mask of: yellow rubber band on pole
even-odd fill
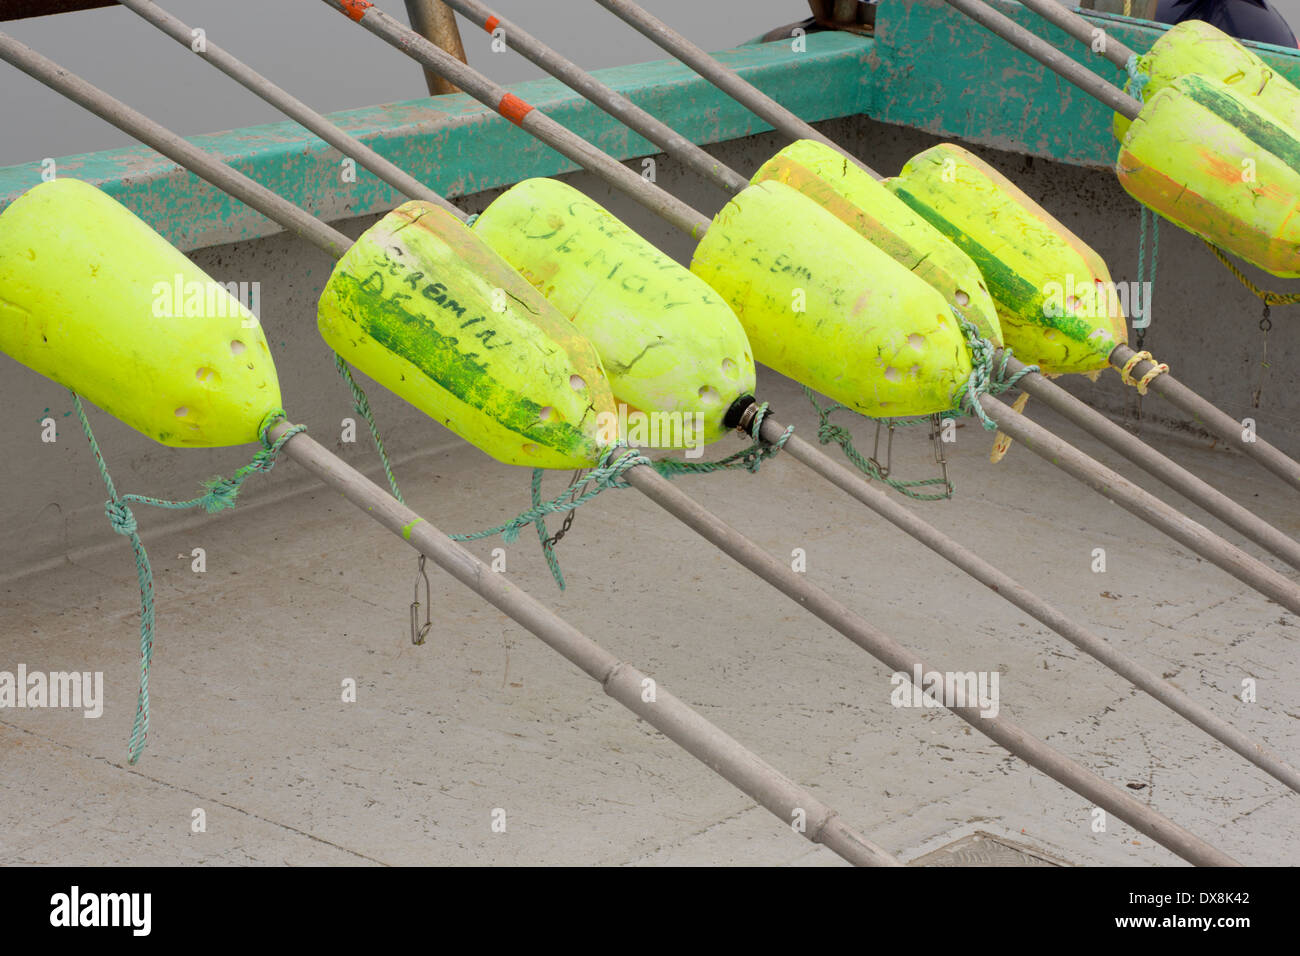
[[[1120,370],[1121,379],[1125,384],[1135,387],[1140,395],[1145,395],[1151,382],[1160,375],[1169,372],[1169,365],[1162,363],[1157,363],[1150,351],[1142,351],[1134,354],[1124,365]],[[1131,375],[1132,370],[1143,361],[1151,362],[1153,367],[1139,379],[1134,379]]]

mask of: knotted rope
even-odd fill
[[[298,424],[272,443],[268,430],[287,415],[282,409],[276,409],[266,415],[259,428],[258,437],[263,446],[248,464],[239,468],[230,478],[216,477],[204,482],[205,494],[185,501],[172,501],[134,494],[119,495],[78,394],[69,389],[77,415],[110,498],[105,504],[105,512],[114,531],[128,538],[134,552],[141,603],[140,626],[140,674],[136,712],[128,745],[128,763],[135,764],[145,748],[150,720],[150,708],[148,683],[153,653],[155,622],[153,574],[146,550],[138,533],[137,521],[129,505],[133,503],[174,510],[196,508],[212,513],[234,507],[238,493],[247,478],[257,472],[268,472],[273,468],[282,447],[294,435],[306,429]]]
[[[741,468],[756,474],[762,463],[776,455],[794,432],[790,426],[776,442],[767,442],[758,437],[762,422],[768,411],[768,403],[761,403],[749,429],[754,444],[721,460],[709,462],[692,462],[675,459],[651,460],[621,441],[611,445],[601,456],[596,468],[578,474],[568,488],[552,499],[541,500],[541,485],[545,469],[534,469],[530,486],[531,506],[510,520],[491,528],[476,532],[448,535],[453,541],[466,542],[501,535],[505,543],[513,543],[526,525],[535,524],[544,556],[557,586],[562,590],[567,587],[553,546],[567,533],[577,509],[607,489],[628,487],[623,475],[629,468],[647,464],[667,479],[686,474],[705,474]],[[352,393],[354,409],[367,423],[395,498],[404,502],[379,430],[365,392],[352,376],[345,361],[336,352],[334,364]],[[564,513],[566,519],[561,531],[554,536],[548,535],[545,516]]]

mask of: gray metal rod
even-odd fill
[[[1300,490],[1300,463],[1251,432],[1250,437],[1254,440],[1247,440],[1247,431],[1242,422],[1229,416],[1168,373],[1164,373],[1153,379],[1147,387],[1190,416],[1193,420],[1224,441],[1282,479],[1294,490]],[[1136,353],[1127,344],[1115,347],[1109,358],[1110,364],[1120,370]],[[1154,363],[1144,360],[1136,364],[1131,374],[1139,379],[1154,368]]]
[[[624,191],[651,211],[693,236],[702,236],[711,221],[688,205],[662,190],[510,92],[417,34],[400,21],[372,6],[361,7],[342,0],[322,0],[326,5],[342,13],[398,50],[452,81],[471,96],[508,119],[581,167],[589,170],[615,188]]]
[[[1296,792],[1300,793],[1300,772],[1244,732],[1239,731],[1149,669],[1142,666],[1102,638],[1080,625],[1017,581],[937,529],[888,494],[862,480],[861,474],[834,460],[797,435],[789,436],[783,451],[879,515],[1054,632]],[[771,443],[780,439],[786,428],[769,415],[764,418],[760,436]]]
[[[524,627],[601,685],[609,695],[789,825],[796,822],[799,810],[806,814],[804,837],[823,845],[853,864],[865,866],[902,866],[895,857],[845,824],[836,811],[781,773],[656,682],[654,695],[645,694],[647,675],[604,649],[532,596],[511,584],[505,575],[494,573],[471,553],[308,436],[298,432],[283,445],[284,453],[474,592]],[[280,437],[291,427],[286,421],[271,429],[272,439]]]
[[[478,0],[444,0],[448,5],[490,33],[501,28],[508,46],[545,71],[585,97],[608,114],[652,142],[670,156],[730,193],[738,192],[748,185],[747,179],[643,109],[513,22],[500,16]]]
[[[805,139],[813,140],[840,152],[879,181],[884,177],[775,100],[768,96],[679,33],[635,3],[624,0],[595,0],[602,6],[617,16],[664,50],[690,67],[698,74],[792,140]]]
[[[317,246],[335,258],[340,258],[353,243],[346,236],[213,156],[6,34],[0,32],[0,58],[53,89],[222,190],[227,192],[273,221]]]
[[[1125,68],[1130,58],[1136,55],[1132,49],[1097,26],[1055,0],[1019,0],[1024,5],[1092,50],[1095,31],[1103,32],[1104,40],[1100,54],[1117,66]]]
[[[1287,609],[1300,615],[1300,586],[1110,469],[1080,451],[1062,439],[986,393],[979,400],[987,415],[1002,431],[1040,457],[1067,472],[1086,485]]]
[[[1246,537],[1300,571],[1300,544],[1264,520],[1177,464],[1125,429],[1083,402],[1041,374],[1032,371],[1019,380],[1018,387],[1068,419],[1096,438]],[[1024,371],[1025,364],[1012,357],[1007,362],[1007,371],[1014,373]],[[1235,423],[1238,436],[1242,431],[1240,423]]]
[[[946,0],[949,4],[1006,41],[1111,108],[1130,119],[1136,118],[1141,110],[1141,103],[1075,60],[1047,41],[1042,39],[980,0]],[[604,4],[610,0],[596,0]]]
[[[918,666],[924,673],[930,669],[920,658],[866,622],[863,618],[762,549],[678,489],[648,466],[637,466],[623,474],[632,485],[728,555],[845,636],[895,672],[913,674]],[[1237,865],[1230,857],[1216,849],[1001,716],[983,717],[978,707],[946,704],[946,708],[1002,747],[1190,862],[1212,866]]]
[[[353,158],[365,168],[409,198],[431,202],[465,220],[466,215],[440,195],[274,83],[215,44],[210,37],[205,40],[205,50],[197,54],[250,91],[294,120],[348,157]],[[192,49],[192,31],[190,27],[149,0],[118,0],[121,5],[131,10],[188,49]]]

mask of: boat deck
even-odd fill
[[[158,581],[158,638],[152,678],[153,732],[139,765],[125,765],[138,665],[136,586],[128,547],[116,537],[57,566],[0,583],[9,655],[43,669],[104,670],[107,705],[97,721],[66,710],[5,710],[0,725],[0,862],[87,864],[836,864],[839,858],[787,831],[769,814],[599,692],[598,687],[528,633],[431,566],[436,620],[429,645],[413,647],[406,632],[415,554],[335,494],[320,486],[261,498],[224,515],[175,523],[138,509]],[[833,807],[868,836],[909,862],[979,831],[1067,864],[1172,865],[1181,861],[1116,819],[1096,834],[1087,802],[1005,753],[945,711],[892,708],[889,671],[629,488],[585,505],[559,551],[570,588],[557,594],[530,529],[507,549],[507,574],[594,638],[645,671]],[[805,548],[808,576],[941,670],[998,670],[1003,714],[1245,863],[1285,864],[1300,854],[1291,793],[792,461],[776,458],[756,478],[743,473],[681,479],[688,491],[778,557]],[[1300,717],[1292,704],[1300,667],[1298,620],[1017,446],[1000,466],[987,463],[990,438],[965,423],[950,454],[958,498],[913,508],[1281,754],[1300,753]],[[509,518],[527,503],[527,472],[497,464],[429,422],[425,452],[396,462],[409,504],[446,531],[471,531]],[[1150,435],[1151,442],[1294,537],[1300,518],[1277,480],[1233,455]],[[759,391],[807,437],[816,421],[793,383],[763,371]],[[895,471],[905,478],[931,475],[925,429],[910,429],[895,439]],[[1116,457],[1032,402],[1030,414],[1105,463]],[[1238,701],[1243,677],[1257,678],[1258,704]],[[192,548],[206,549],[207,572],[190,571]],[[356,679],[357,703],[341,702],[343,679]],[[1090,571],[1096,547],[1106,549],[1107,572]],[[499,539],[468,545],[487,561]],[[206,833],[192,833],[193,810],[206,812]],[[492,830],[494,809],[505,809],[506,832]],[[870,428],[859,422],[860,447],[870,450]]]

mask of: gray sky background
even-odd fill
[[[158,0],[159,5],[192,27],[203,27],[211,40],[323,113],[413,98],[426,94],[420,66],[315,0]],[[283,120],[278,113],[126,8],[108,8],[1,24],[4,31],[177,132],[188,135]],[[131,139],[1,61],[5,79],[0,107],[0,166],[133,144]],[[488,5],[589,69],[662,59],[665,53],[590,0],[489,0]],[[642,0],[644,6],[709,50],[730,48],[809,14],[804,0]],[[545,75],[514,52],[491,53],[488,34],[458,17],[470,62],[499,82],[510,83]],[[402,0],[379,0],[379,6],[396,17],[406,15]]]
[[[409,99],[425,93],[420,67],[315,0],[161,0],[160,5],[193,27],[203,27],[211,39],[322,112]],[[125,8],[107,9],[0,24],[5,31],[179,133],[189,135],[282,120],[279,114]],[[0,166],[133,144],[131,139],[3,63],[5,79],[0,111]],[[489,5],[589,69],[663,59],[663,52],[589,0],[490,0]],[[773,28],[805,17],[809,10],[803,0],[641,0],[646,7],[711,51],[735,46]],[[460,20],[470,62],[503,84],[539,77],[543,73],[514,53],[491,54],[488,35]],[[1300,0],[1272,0],[1274,4],[1300,34]],[[405,15],[402,0],[380,0],[381,7],[395,15]]]

